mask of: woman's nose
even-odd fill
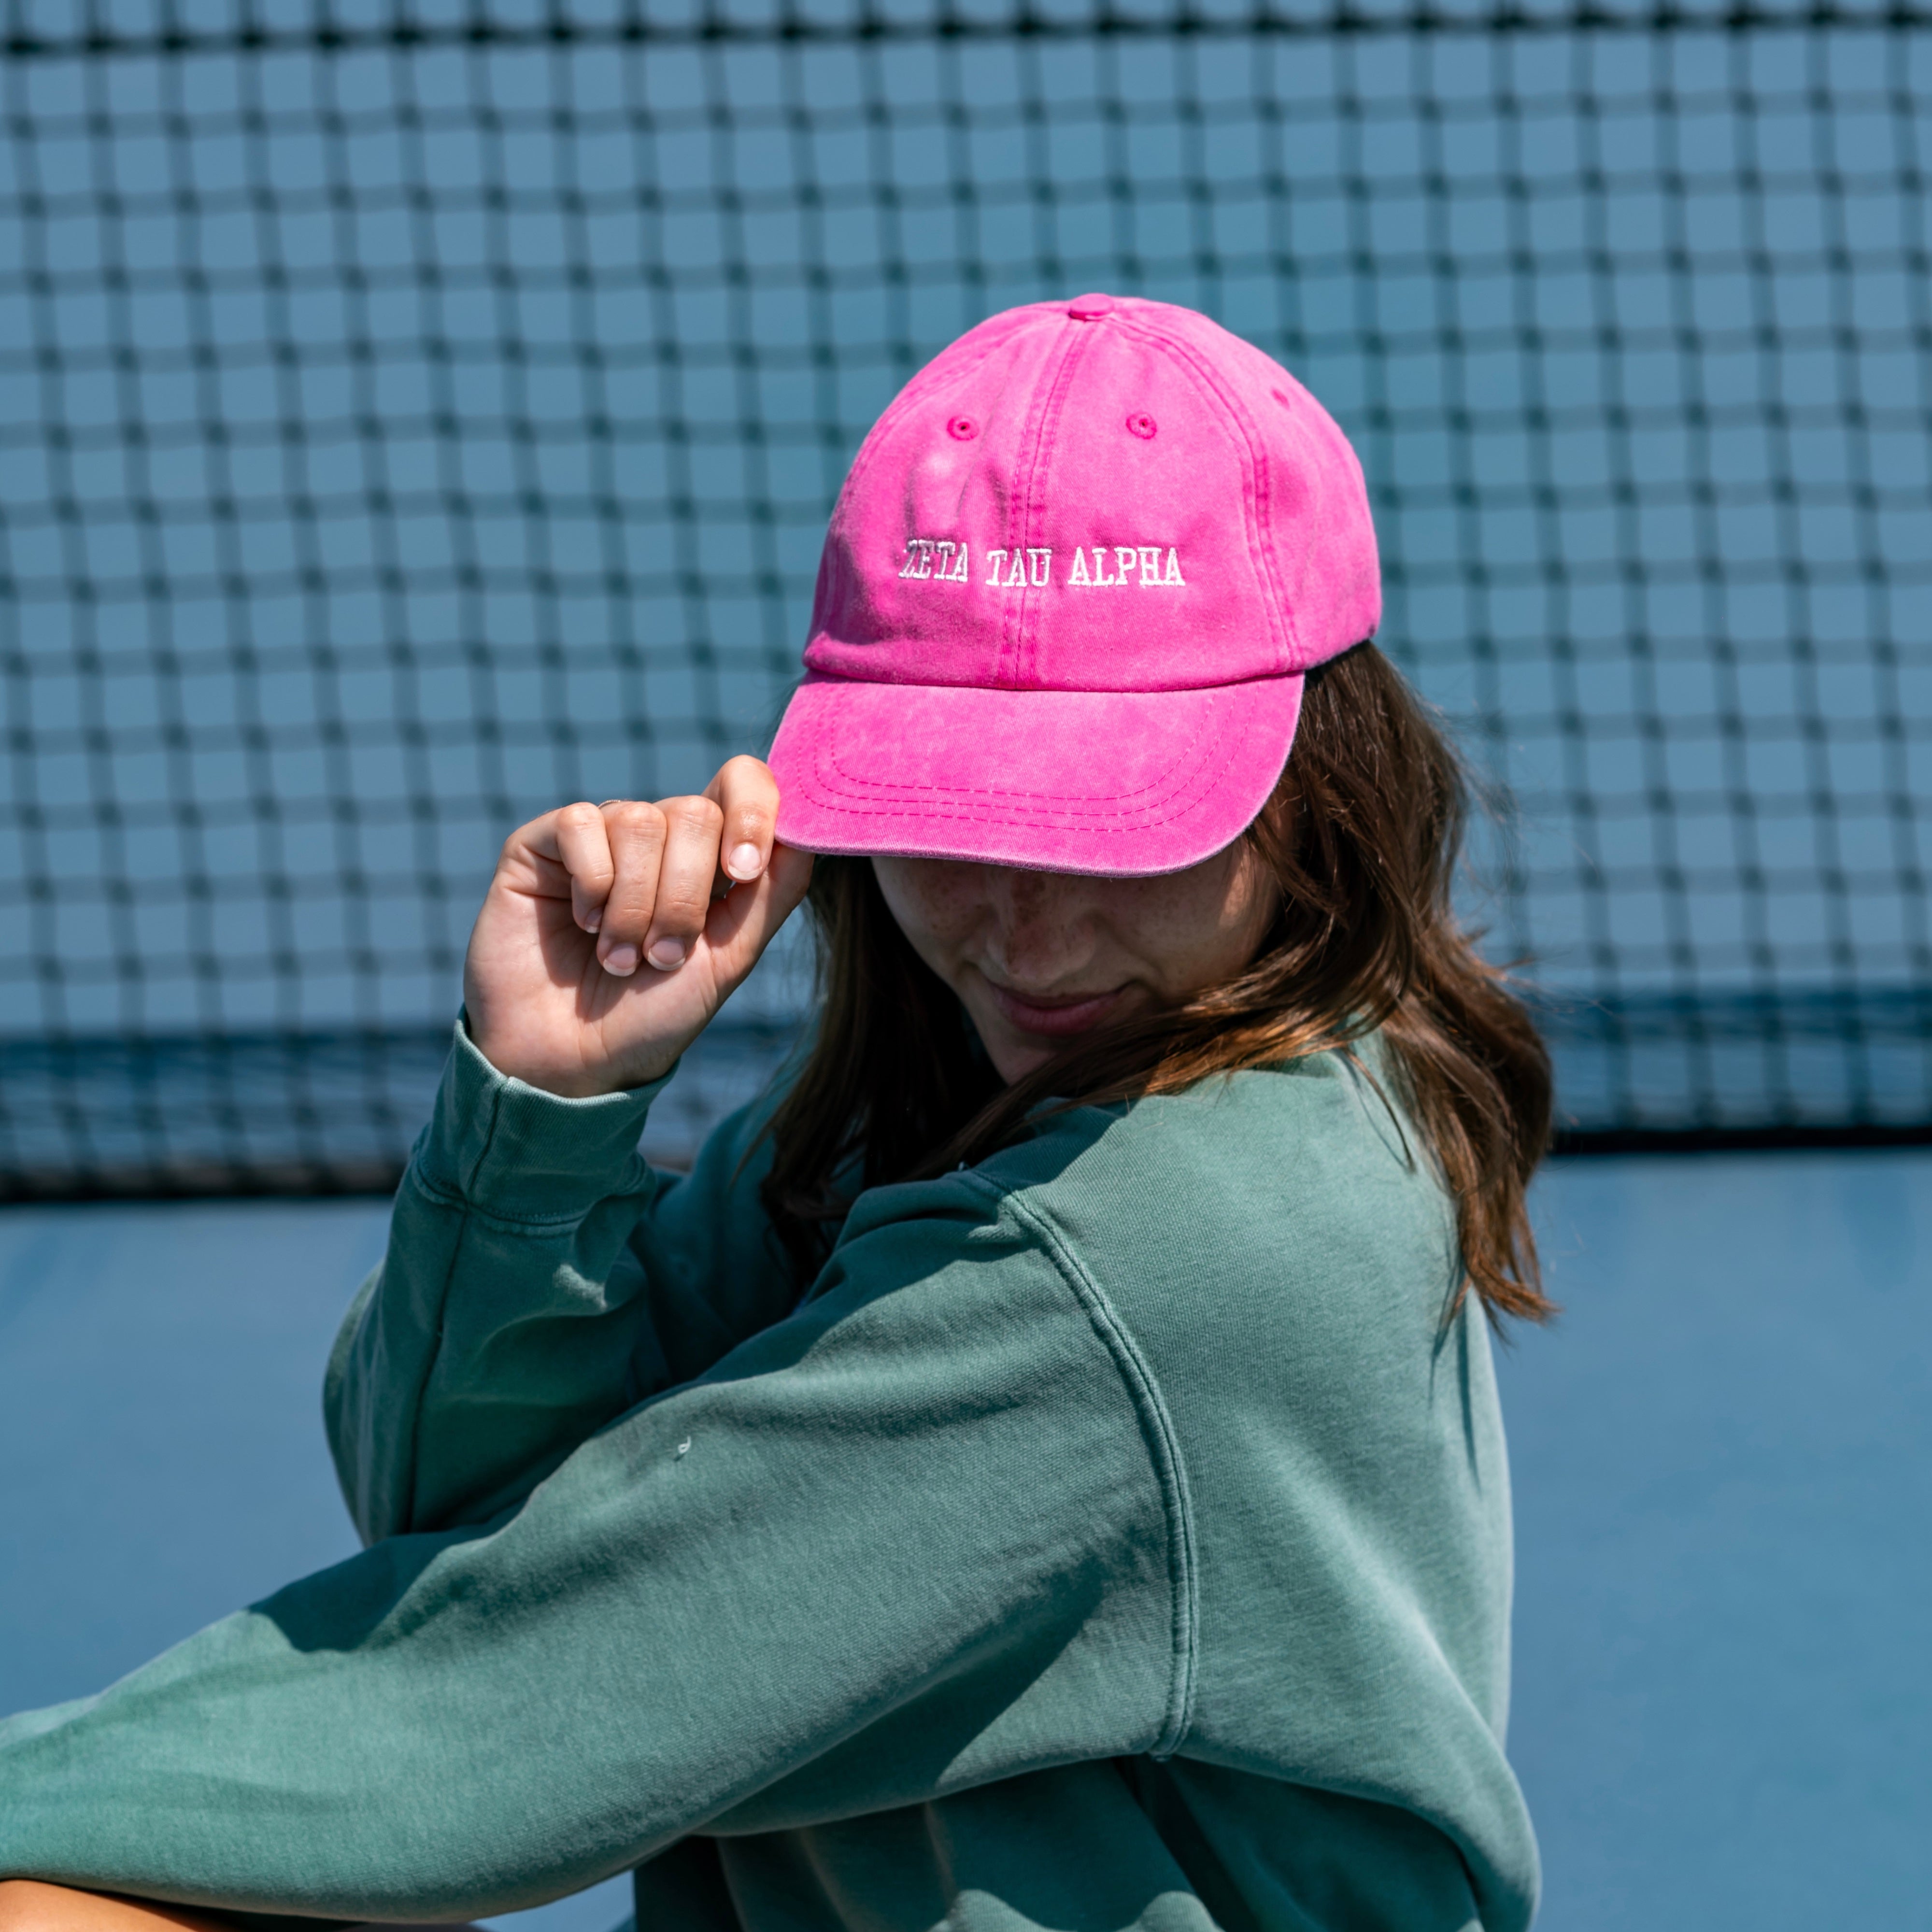
[[[1000,948],[1009,966],[1034,973],[1060,968],[1091,942],[1082,933],[1087,923],[1078,881],[1069,877],[1000,867],[992,884],[991,898],[998,922]]]

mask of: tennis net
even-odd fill
[[[504,832],[562,800],[688,790],[770,728],[795,670],[825,514],[858,439],[905,376],[955,334],[1000,307],[1098,287],[1198,306],[1294,368],[1344,424],[1368,470],[1388,574],[1384,644],[1444,712],[1506,807],[1484,826],[1470,911],[1538,989],[1572,1144],[1917,1134],[1932,1127],[1932,933],[1925,878],[1932,784],[1932,237],[1925,195],[1932,12],[1296,10],[658,1],[12,0],[0,90],[0,678],[10,780],[0,806],[0,1162],[14,1194],[360,1187],[393,1177],[434,1087],[472,911]],[[795,965],[713,1030],[652,1148],[672,1160],[783,1050],[804,998]]]

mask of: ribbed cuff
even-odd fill
[[[580,1216],[602,1198],[641,1189],[647,1172],[637,1149],[650,1104],[673,1075],[634,1090],[578,1100],[556,1096],[499,1072],[477,1048],[460,1016],[431,1118],[415,1150],[412,1166],[432,1190],[459,1196],[481,1210],[500,1218],[548,1222]]]

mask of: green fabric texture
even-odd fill
[[[1229,1932],[1514,1932],[1530,1922],[1538,1885],[1534,1838],[1504,1753],[1510,1564],[1508,1479],[1485,1328],[1472,1307],[1445,1321],[1458,1272],[1449,1202],[1364,1075],[1328,1056],[1117,1108],[1072,1110],[974,1169],[862,1195],[826,1268],[800,1304],[756,1200],[763,1158],[755,1111],[724,1124],[682,1180],[651,1172],[634,1151],[652,1093],[565,1101],[496,1075],[460,1029],[436,1108],[398,1196],[386,1260],[356,1299],[328,1367],[326,1412],[344,1492],[368,1549],[200,1634],[95,1697],[0,1724],[0,1870],[188,1904],[333,1918],[465,1918],[531,1905],[634,1867],[638,1932],[1229,1928]]]

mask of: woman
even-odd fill
[[[1509,1583],[1508,1478],[1482,1316],[1542,1313],[1523,1190],[1547,1133],[1548,1075],[1533,1031],[1449,912],[1462,794],[1450,753],[1374,646],[1378,578],[1361,475],[1339,430],[1284,370],[1188,310],[1098,296],[995,316],[921,372],[867,439],[829,531],[802,685],[765,765],[734,759],[700,799],[567,807],[511,836],[473,933],[454,1052],[397,1202],[388,1253],[345,1324],[327,1383],[331,1439],[366,1552],[196,1637],[98,1698],[0,1726],[0,1870],[10,1929],[156,1924],[140,1904],[353,1920],[454,1918],[533,1904],[635,1866],[638,1928],[1522,1928],[1534,1906],[1534,1844],[1503,1751]],[[724,1124],[682,1180],[649,1173],[634,1151],[652,1097],[808,890],[824,964],[824,1007],[809,1054],[772,1099]]]

